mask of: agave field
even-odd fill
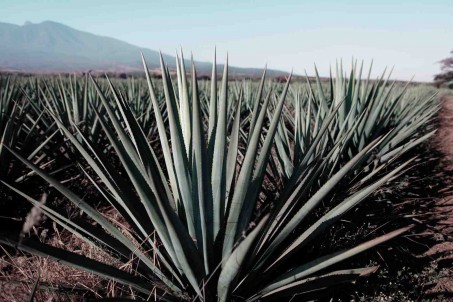
[[[174,75],[161,60],[162,78],[151,77],[143,58],[145,79],[110,79],[106,77],[79,76],[4,78],[0,79],[0,191],[13,202],[24,200],[63,229],[109,255],[109,261],[99,261],[82,254],[51,245],[26,230],[21,233],[2,232],[0,239],[2,246],[45,257],[117,282],[132,290],[135,298],[169,301],[285,301],[297,295],[298,301],[328,294],[331,288],[344,286],[378,272],[379,265],[370,261],[359,261],[357,256],[393,242],[420,227],[410,218],[390,216],[379,221],[387,226],[382,229],[373,222],[374,213],[381,211],[382,205],[379,201],[383,188],[391,188],[419,162],[417,150],[436,132],[433,122],[439,107],[434,91],[391,82],[387,73],[375,80],[355,62],[347,74],[341,65],[336,66],[335,77],[292,80],[290,73],[285,84],[266,78],[265,70],[260,81],[228,80],[228,61],[220,71],[214,62],[211,80],[198,80],[195,66],[184,60],[181,53]],[[367,227],[352,240],[335,245],[332,235],[346,222],[351,229]],[[99,203],[120,214],[121,222],[111,220],[98,208]],[[77,218],[68,214],[67,207],[78,210]]]

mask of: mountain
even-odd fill
[[[23,26],[0,22],[0,70],[7,70],[31,72],[84,72],[91,70],[122,72],[142,71],[140,52],[143,52],[150,69],[159,68],[159,52],[145,48],[139,47],[113,38],[101,36],[77,30],[65,25],[50,21],[46,21],[38,24],[27,22]],[[230,67],[229,69],[232,74],[240,75],[257,76],[261,75],[263,69]],[[203,62],[195,62],[199,75],[209,75],[212,67],[211,63]],[[163,53],[164,60],[171,68],[175,68],[175,57]],[[284,75],[284,72],[271,70],[267,72],[272,76]]]

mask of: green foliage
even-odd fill
[[[444,86],[448,88],[453,88],[453,51],[451,51],[452,56],[451,56],[440,61],[441,67],[442,72],[438,74],[434,77],[434,80],[438,86]]]
[[[291,74],[284,84],[267,81],[264,73],[260,83],[228,81],[228,61],[224,67],[222,80],[217,84],[215,63],[211,82],[198,81],[193,62],[187,74],[182,53],[177,60],[176,84],[171,77],[169,69],[161,58],[162,81],[153,81],[143,58],[147,83],[134,80],[119,82],[90,78],[47,79],[31,87],[36,99],[22,104],[43,124],[42,131],[58,138],[59,142],[38,137],[43,145],[33,156],[24,155],[23,145],[4,140],[1,145],[2,150],[14,155],[16,168],[20,162],[58,191],[94,225],[82,220],[75,221],[48,205],[41,205],[43,212],[62,227],[91,244],[110,252],[112,256],[125,263],[133,259],[135,271],[126,271],[28,238],[19,243],[12,238],[2,237],[0,242],[85,270],[130,286],[143,295],[155,294],[163,300],[231,301],[278,300],[295,294],[320,293],[333,286],[352,282],[375,271],[378,267],[353,267],[348,260],[358,254],[409,231],[413,225],[402,225],[387,233],[372,236],[342,250],[321,250],[321,254],[313,256],[308,253],[346,214],[368,199],[381,187],[409,169],[413,160],[401,156],[433,135],[425,130],[438,109],[434,96],[415,98],[405,97],[407,87],[400,87],[384,78],[362,80],[362,67],[354,63],[349,77],[337,66],[337,78],[323,84],[318,76],[313,82],[290,84]],[[55,156],[69,159],[76,164],[99,194],[119,212],[133,231],[130,237],[33,159],[40,155],[44,158]],[[2,183],[35,205],[39,202],[10,180]],[[57,144],[61,153],[43,151]]]

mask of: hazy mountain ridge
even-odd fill
[[[34,72],[82,72],[90,70],[135,71],[142,70],[140,51],[144,54],[150,68],[159,68],[159,52],[145,48],[139,47],[117,39],[93,34],[77,30],[65,25],[50,20],[37,24],[26,22],[23,26],[0,22],[0,69]],[[229,67],[232,73],[256,76],[262,74],[262,68],[247,68]],[[212,67],[211,63],[195,61],[199,74],[209,74]],[[163,53],[164,60],[170,68],[175,68],[175,57]],[[284,72],[270,70],[269,75],[284,75]]]

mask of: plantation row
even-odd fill
[[[388,80],[385,75],[375,80],[362,73],[362,67],[355,64],[347,76],[339,65],[336,78],[329,81],[295,82],[277,83],[263,76],[261,81],[229,81],[227,64],[220,79],[214,63],[212,81],[198,81],[194,65],[188,71],[180,58],[175,80],[162,62],[162,80],[151,79],[144,60],[146,79],[111,80],[107,78],[71,77],[4,78],[0,80],[0,176],[3,188],[15,199],[24,198],[64,229],[107,252],[120,263],[133,263],[133,269],[123,270],[117,265],[95,261],[78,254],[48,245],[26,234],[1,235],[1,243],[115,280],[134,289],[139,296],[153,295],[163,300],[237,301],[278,300],[298,294],[300,298],[346,283],[374,272],[379,268],[370,262],[356,264],[355,256],[409,231],[414,227],[408,220],[390,221],[391,230],[370,228],[343,246],[330,245],[332,230],[337,230],[345,217],[359,228],[367,218],[349,214],[360,207],[371,216],[377,209],[376,192],[408,171],[415,162],[414,148],[433,136],[432,121],[439,107],[433,91],[423,88],[403,87]],[[58,192],[70,206],[84,212],[79,219],[70,219],[61,205],[39,202],[39,195],[50,190]],[[125,221],[126,229],[119,227],[100,213],[84,192],[95,191],[96,200],[117,210]]]

